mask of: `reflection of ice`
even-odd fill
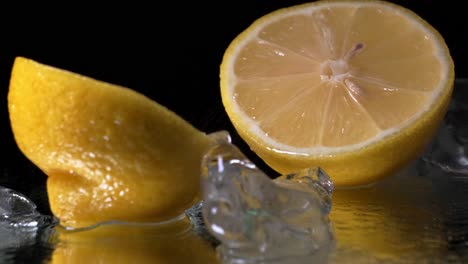
[[[211,235],[207,229],[203,219],[202,208],[204,207],[204,203],[205,202],[201,201],[185,211],[185,214],[189,219],[192,225],[192,231],[197,235],[201,237],[206,241],[213,247],[215,247],[219,245],[219,241]]]
[[[16,250],[22,246],[33,245],[41,238],[40,235],[45,228],[49,227],[54,223],[54,219],[52,217],[43,215],[38,212],[34,203],[23,195],[8,188],[0,187],[0,259],[8,259],[2,254],[8,254],[9,250]]]
[[[468,80],[457,80],[450,107],[442,125],[435,139],[424,156],[424,160],[434,165],[438,166],[445,171],[457,173],[468,174],[468,117],[468,106],[466,102],[468,102]]]
[[[203,170],[202,188],[204,196],[203,216],[208,229],[222,244],[217,248],[218,252],[225,263],[299,263],[317,261],[321,258],[325,258],[332,242],[332,234],[328,218],[331,206],[331,194],[333,185],[326,174],[319,169],[312,169],[307,172],[283,176],[275,180],[271,180],[243,155],[234,145],[226,143],[212,148],[206,155],[203,162]]]

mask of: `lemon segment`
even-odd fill
[[[146,97],[130,89],[96,80],[88,77],[39,63],[29,59],[17,57],[13,66],[8,97],[9,115],[14,136],[20,150],[48,176],[47,189],[52,212],[58,217],[64,226],[81,227],[108,220],[118,220],[144,222],[165,220],[178,216],[199,199],[200,164],[203,153],[212,143],[211,139],[171,111]]]
[[[318,1],[278,10],[260,18],[235,38],[226,50],[220,69],[222,102],[228,115],[238,133],[265,162],[280,173],[289,173],[309,167],[322,166],[338,186],[350,186],[370,183],[390,174],[417,157],[430,141],[446,112],[453,88],[454,66],[448,49],[442,37],[433,27],[412,12],[400,6],[382,1]]]

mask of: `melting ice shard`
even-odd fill
[[[466,122],[468,113],[468,106],[466,103],[468,100],[468,81],[464,80],[458,80],[455,84],[457,89],[455,89],[448,111],[435,139],[429,147],[423,158],[428,163],[435,165],[448,172],[453,173],[468,175],[468,123]]]
[[[226,263],[298,263],[298,259],[307,259],[307,263],[319,256],[327,255],[319,253],[325,249],[329,249],[332,244],[333,236],[328,218],[331,207],[331,194],[334,186],[326,174],[320,169],[311,169],[298,174],[286,175],[272,180],[261,171],[240,152],[233,144],[225,143],[214,147],[204,156],[203,165],[202,189],[204,197],[203,215],[206,227],[221,243],[217,248],[220,258]]]
[[[17,192],[10,189],[4,187],[0,187],[0,225],[4,225],[7,224],[15,226],[33,226],[35,221],[27,221],[41,215],[36,209],[36,206],[33,202],[23,195]]]
[[[33,244],[41,237],[37,236],[44,231],[44,228],[50,227],[55,221],[53,217],[40,214],[36,209],[36,205],[26,197],[20,193],[0,186],[0,257],[3,250],[16,249],[21,246]]]
[[[10,189],[4,187],[0,187],[0,215],[1,219],[13,217],[33,214],[33,215],[37,214],[36,205],[31,201],[27,198],[21,194]]]

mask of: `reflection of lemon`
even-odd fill
[[[156,221],[172,218],[180,214],[194,203],[199,193],[199,181],[201,157],[212,141],[204,134],[197,130],[174,113],[144,96],[129,89],[102,82],[73,73],[45,65],[23,58],[16,58],[12,71],[8,101],[11,124],[16,141],[22,152],[48,175],[47,188],[52,211],[61,221],[63,225],[77,227],[107,220]]]
[[[434,187],[430,179],[417,176],[412,167],[395,176],[368,187],[356,189],[344,189],[336,190],[333,195],[333,205],[330,217],[334,226],[338,249],[334,263],[369,263],[362,259],[391,260],[399,262],[407,260],[412,261],[419,259],[423,262],[433,259],[439,259],[446,255],[446,242],[445,231],[438,218],[441,212],[434,202],[437,198],[434,194]]]
[[[412,12],[396,5],[381,1],[319,1],[278,10],[258,20],[236,38],[226,50],[221,67],[221,88],[223,104],[236,129],[256,153],[281,174],[307,167],[322,166],[338,186],[369,183],[390,173],[417,156],[431,138],[446,110],[451,94],[454,75],[453,63],[443,38],[432,27]]]
[[[108,264],[121,263],[187,263],[214,264],[218,263],[214,248],[208,244],[205,240],[191,232],[184,232],[185,225],[181,224],[160,227],[142,226],[127,226],[123,225],[107,226],[102,226],[92,230],[75,232],[67,232],[59,231],[58,234],[59,243],[53,253],[51,264],[94,263]]]

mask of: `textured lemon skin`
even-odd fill
[[[47,187],[51,210],[65,226],[80,227],[103,221],[114,220],[137,221],[158,221],[172,218],[180,214],[198,200],[199,190],[200,163],[203,153],[212,144],[209,138],[174,113],[139,93],[126,88],[99,81],[67,71],[45,65],[20,57],[15,60],[12,71],[8,97],[8,106],[11,125],[16,142],[23,154],[48,175]]]
[[[229,90],[234,80],[231,79],[231,61],[239,48],[257,29],[267,21],[288,12],[300,11],[311,6],[337,2],[357,3],[357,1],[320,1],[298,5],[277,10],[258,19],[248,28],[242,32],[234,39],[226,50],[220,68],[220,81],[222,101],[226,112],[238,134],[262,160],[272,168],[282,174],[294,172],[306,168],[320,166],[329,174],[337,187],[348,187],[369,184],[389,175],[398,170],[411,161],[417,159],[433,138],[444,117],[449,105],[453,89],[454,77],[454,65],[449,50],[440,34],[430,25],[412,12],[402,7],[386,2],[375,0],[361,1],[372,3],[383,3],[397,9],[401,12],[424,25],[440,41],[442,52],[447,62],[448,74],[446,84],[428,111],[422,114],[419,118],[409,125],[390,135],[383,138],[377,142],[369,144],[357,150],[331,153],[324,153],[316,155],[298,155],[275,151],[275,147],[270,145],[250,129],[248,124],[236,111],[236,106]]]

